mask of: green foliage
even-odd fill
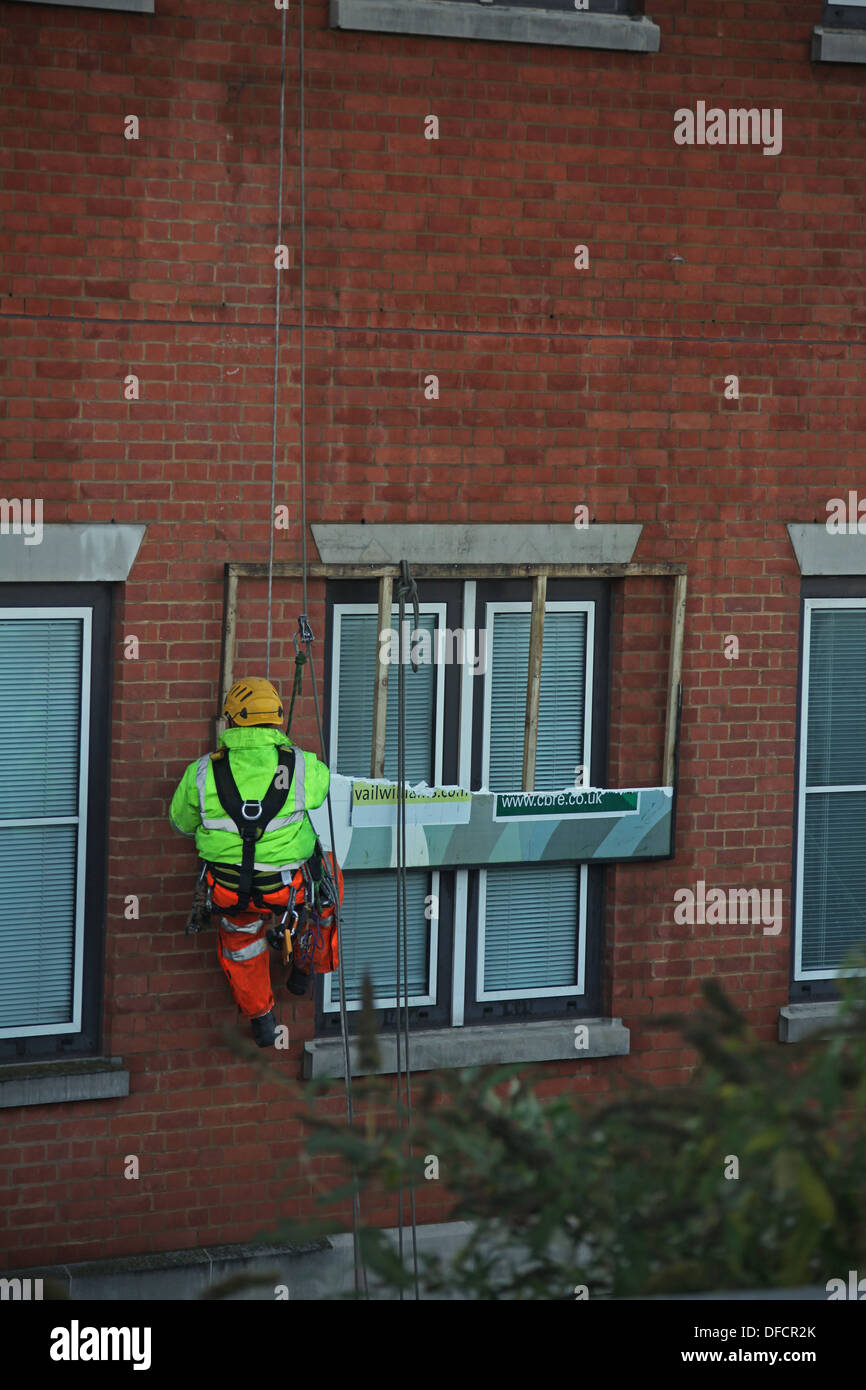
[[[392,1081],[372,1076],[353,1083],[359,1116],[353,1128],[315,1113],[322,1083],[308,1087],[309,1152],[339,1155],[348,1177],[341,1193],[375,1188],[389,1192],[425,1187],[423,1155],[437,1155],[441,1178],[454,1202],[451,1219],[469,1222],[473,1230],[455,1260],[422,1259],[422,1280],[428,1293],[460,1298],[571,1299],[577,1285],[586,1285],[591,1298],[824,1283],[835,1274],[866,1265],[866,1160],[863,1117],[866,1100],[866,995],[863,977],[844,981],[845,999],[832,1035],[789,1046],[757,1041],[718,984],[704,984],[704,1008],[692,1017],[657,1020],[679,1030],[700,1061],[688,1084],[674,1089],[632,1085],[610,1098],[580,1103],[567,1094],[543,1103],[524,1067],[469,1069],[414,1077],[411,1137],[404,1115],[394,1115]],[[411,1280],[380,1231],[363,1231],[366,1268],[392,1290],[411,1289]],[[322,1199],[333,1205],[334,1188]],[[370,1016],[363,1029],[369,1045]]]

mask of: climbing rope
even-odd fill
[[[301,272],[300,371],[301,432],[300,437],[302,592],[303,613],[298,620],[299,631],[295,637],[296,669],[288,720],[290,726],[296,695],[300,693],[302,668],[307,663],[310,671],[322,761],[327,762],[317,685],[311,647],[314,638],[307,619],[308,595],[306,524],[306,465],[305,282],[306,252],[305,217],[305,145],[304,0],[300,0],[299,19],[299,164]],[[275,521],[281,272],[277,267],[274,348],[270,539],[268,569],[266,678],[270,677]],[[339,957],[338,972],[347,1123],[350,1127],[355,1123],[343,961],[343,947],[338,886],[334,907]],[[280,101],[280,135],[277,245],[282,246],[283,171],[284,167],[287,6],[282,10]],[[360,1243],[361,1210],[358,1186],[353,1182],[353,1242],[355,1291],[367,1295],[367,1281]],[[326,799],[328,814],[332,864],[338,881],[333,811],[329,789]],[[298,638],[306,650],[300,651]]]
[[[266,657],[266,679],[270,678],[273,567],[274,561],[278,394],[279,353],[280,341],[281,269],[275,255],[276,282],[275,309],[273,388],[271,492],[270,505],[270,535],[268,573]],[[285,7],[282,12],[279,149],[278,205],[277,212],[277,245],[282,247],[282,232],[285,102],[287,11]],[[301,52],[303,55],[303,19],[301,25]]]
[[[336,851],[336,843],[330,787],[326,799],[332,860],[337,890],[334,895],[335,903],[335,923],[337,932],[338,954],[339,1006],[343,1055],[347,1122],[350,1128],[354,1123],[354,1109],[344,970],[344,955]],[[360,1227],[361,1219],[360,1198],[357,1183],[353,1178],[353,1242],[355,1291],[368,1296],[366,1272],[360,1246]],[[322,760],[327,761],[316,675],[311,651],[312,633],[309,633],[306,644]],[[299,626],[305,620],[299,619]]]
[[[401,1105],[401,947],[402,951],[402,981],[407,1125],[409,1132],[410,1157],[414,1157],[411,1135],[412,1120],[409,1021],[408,948],[406,813],[406,791],[405,670],[403,656],[403,643],[406,599],[410,598],[413,604],[415,632],[420,628],[420,606],[417,588],[407,561],[403,559],[397,588],[398,612],[397,787],[396,864],[397,883],[396,980],[395,998],[396,1002],[397,1101],[399,1113]],[[415,1299],[420,1298],[419,1287],[414,1183],[410,1188],[410,1201]],[[403,1264],[403,1192],[401,1183],[398,1193],[398,1242],[400,1263]],[[414,648],[411,653],[413,674],[418,668]]]

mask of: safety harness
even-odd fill
[[[234,822],[243,843],[241,864],[236,889],[238,896],[237,911],[247,911],[251,897],[256,906],[262,906],[260,885],[254,888],[255,845],[264,834],[269,823],[281,809],[289,794],[294,774],[295,760],[295,748],[279,748],[278,761],[272,781],[261,801],[248,800],[241,796],[232,773],[227,748],[222,748],[211,757],[217,796],[228,817]],[[287,769],[287,778],[280,774],[281,767]]]

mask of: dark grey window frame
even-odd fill
[[[828,0],[824,0],[822,9],[821,24],[825,26],[844,29],[866,29],[866,5],[855,5],[848,3],[832,3]]]
[[[437,1003],[408,1007],[409,1029],[449,1028],[453,965],[452,954],[455,872],[443,868],[439,873],[437,980]],[[334,610],[336,604],[377,604],[379,591],[377,582],[328,580],[326,587],[326,610],[324,724],[327,740],[331,726],[331,712],[334,683],[333,658]],[[455,784],[458,780],[459,736],[458,723],[459,701],[459,672],[456,666],[446,666],[444,682],[443,761],[442,784]],[[446,603],[446,626],[452,629],[463,627],[462,582],[424,580],[421,589],[423,602]],[[317,976],[315,988],[315,1024],[317,1037],[339,1036],[340,1013],[325,1012],[323,978]],[[382,1033],[393,1031],[397,1024],[397,1009],[377,1009],[376,1016]],[[350,1033],[358,1011],[349,1009]],[[396,913],[396,875],[392,908]]]
[[[604,912],[605,866],[589,864],[587,888],[585,987],[583,995],[489,1001],[473,999],[477,942],[479,870],[470,870],[468,885],[468,920],[464,1009],[464,1026],[483,1023],[514,1024],[569,1018],[597,1018],[603,1012]],[[595,632],[593,656],[593,709],[590,775],[593,785],[607,786],[608,769],[613,589],[609,581],[588,579],[558,579],[547,582],[547,601],[587,601],[595,603]],[[455,871],[439,870],[438,996],[436,1004],[408,1008],[409,1029],[460,1032],[451,1022],[455,880]],[[333,635],[335,603],[376,603],[378,584],[335,580],[326,582],[326,614],[324,728],[330,731],[333,688]],[[459,774],[459,674],[456,667],[445,667],[443,784],[457,783]],[[486,579],[476,579],[478,610],[485,601],[532,601],[532,580]],[[447,625],[452,628],[463,626],[462,609],[463,580],[422,582],[423,601],[447,603]],[[483,697],[474,700],[472,727],[472,788],[480,788],[483,717]],[[337,1037],[340,1026],[339,1014],[324,1013],[322,978],[318,978],[315,995],[316,1038]],[[376,1010],[381,1033],[396,1029],[396,1009]],[[356,1032],[356,1011],[349,1011],[349,1034]]]
[[[67,1058],[99,1057],[102,1043],[102,1025],[108,854],[108,812],[110,765],[110,740],[106,736],[111,727],[113,623],[113,587],[109,584],[83,583],[79,584],[31,583],[27,584],[0,584],[0,604],[5,607],[32,608],[36,614],[41,607],[86,606],[92,609],[90,727],[88,777],[87,850],[85,873],[84,941],[82,1027],[79,1032],[30,1037],[0,1039],[0,1065],[61,1061]]]

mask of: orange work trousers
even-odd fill
[[[213,893],[214,907],[222,912],[218,925],[218,957],[234,998],[242,1014],[248,1018],[262,1017],[275,1007],[270,978],[270,959],[266,931],[271,908],[282,913],[289,901],[293,886],[287,885],[277,893],[267,895],[267,906],[260,909],[251,905],[245,912],[231,911],[229,904],[237,895],[214,884]]]

